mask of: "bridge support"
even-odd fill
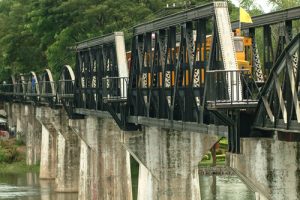
[[[51,110],[51,108],[43,107],[39,107],[41,108],[38,108],[37,118],[40,122],[42,125],[42,131],[41,152],[40,173],[40,178],[43,179],[53,179],[56,177],[57,151],[57,134],[58,134],[55,128],[52,123],[57,115],[57,111],[55,110]]]
[[[291,200],[300,198],[300,193],[299,189],[300,185],[300,178],[299,174],[300,170],[300,142],[293,142],[279,141],[274,139],[252,138],[241,139],[241,154],[227,154],[228,165],[236,171],[248,184],[257,194],[261,199],[267,199],[278,200],[282,199]]]
[[[32,105],[27,105],[12,103],[5,103],[5,109],[8,116],[8,123],[10,128],[16,127],[16,133],[17,139],[22,141],[26,143],[26,165],[34,165],[39,164],[41,155],[40,146],[41,148],[41,124],[36,120],[35,116],[36,112],[36,108]]]
[[[16,134],[17,118],[16,113],[18,113],[18,111],[16,109],[16,104],[14,103],[6,102],[8,103],[3,103],[4,105],[4,109],[7,115],[7,120],[9,128],[9,130],[11,131],[11,135],[12,133]]]
[[[69,120],[66,112],[63,109],[59,110],[60,115],[54,118],[53,124],[57,132],[57,161],[56,172],[55,187],[55,191],[60,192],[78,192],[79,169],[80,153],[80,145],[78,136],[70,129],[69,123],[72,123],[72,120]]]
[[[41,155],[41,140],[42,136],[41,135],[42,131],[42,127],[38,120],[37,120],[35,116],[36,112],[36,108],[32,105],[25,105],[25,110],[27,109],[28,114],[26,118],[23,118],[24,121],[27,121],[27,125],[26,144],[26,164],[29,165],[35,165],[40,163]]]
[[[161,200],[170,199],[174,200],[189,199],[197,200],[201,199],[200,194],[200,189],[198,171],[198,165],[204,155],[215,143],[218,139],[218,137],[198,133],[173,131],[152,127],[145,127],[143,132],[137,133],[125,134],[125,144],[129,151],[140,164],[138,192],[138,200],[158,199]]]
[[[107,200],[111,199],[118,200],[132,200],[131,186],[130,165],[130,156],[122,146],[120,139],[120,130],[112,119],[102,119],[91,117],[89,117],[83,120],[78,120],[73,124],[73,128],[77,131],[81,139],[80,159],[79,182],[79,199],[100,199]]]

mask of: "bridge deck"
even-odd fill
[[[247,101],[232,102],[231,100],[219,100],[217,101],[207,101],[207,108],[210,110],[222,109],[226,109],[230,108],[231,109],[235,108],[238,109],[255,108],[257,107],[258,101],[255,100]]]
[[[162,128],[175,130],[178,131],[187,131],[207,134],[216,135],[222,137],[228,137],[228,126],[209,124],[210,125],[205,124],[201,124],[194,122],[187,122],[164,119],[160,119],[147,117],[135,116],[129,116],[128,118],[128,122],[136,124],[139,124],[147,126],[154,126]],[[104,111],[97,111],[88,109],[76,108],[75,112],[82,115],[89,115],[96,116],[100,118],[112,118],[112,117],[108,112]]]

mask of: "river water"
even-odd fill
[[[46,180],[40,180],[37,173],[29,173],[25,174],[0,174],[0,199],[3,200],[77,200],[77,193],[57,193],[53,190],[54,186],[54,181]],[[201,200],[255,200],[255,196],[253,192],[241,181],[240,181],[238,177],[233,175],[224,175],[220,176],[200,176],[201,196]]]

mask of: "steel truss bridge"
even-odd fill
[[[300,7],[253,17],[254,24],[242,24],[241,28],[252,40],[252,54],[251,61],[253,68],[252,72],[238,68],[232,35],[232,30],[238,29],[238,22],[230,23],[226,2],[215,2],[203,6],[197,7],[146,23],[135,26],[133,30],[131,53],[126,53],[123,32],[116,32],[112,34],[84,41],[76,44],[76,61],[75,70],[67,65],[63,66],[58,80],[54,80],[51,71],[47,69],[38,76],[33,72],[15,75],[5,83],[0,85],[1,101],[7,101],[29,103],[50,106],[54,108],[63,106],[71,119],[81,118],[90,114],[105,117],[113,117],[119,127],[123,130],[135,130],[140,129],[142,125],[150,125],[177,130],[185,130],[207,133],[211,132],[229,138],[229,152],[240,153],[240,137],[262,136],[267,138],[277,132],[279,139],[298,139],[300,130],[299,89],[300,74],[299,68],[300,34],[293,36],[293,23],[300,18]],[[262,54],[257,47],[257,43],[263,44]],[[256,36],[260,30],[264,36],[259,40]],[[263,62],[261,66],[259,55],[263,56]],[[212,39],[207,43],[209,35]]]

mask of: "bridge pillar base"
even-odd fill
[[[79,139],[76,133],[71,129],[69,123],[73,121],[69,119],[65,110],[61,109],[56,111],[55,117],[53,119],[52,124],[55,128],[57,132],[57,163],[56,167],[55,188],[55,192],[78,192],[79,167],[80,153],[80,144]]]
[[[57,134],[55,130],[50,130],[45,127],[45,125],[42,125],[42,133],[41,152],[40,172],[40,178],[43,179],[54,179],[56,176],[56,142]]]
[[[122,146],[120,139],[120,130],[112,119],[102,119],[91,117],[89,117],[84,120],[78,120],[77,125],[73,129],[77,129],[81,139],[79,181],[79,199],[95,199],[108,200],[112,199],[117,200],[132,200],[130,168],[130,156]]]
[[[78,192],[78,184],[79,158],[80,148],[78,138],[76,134],[71,131],[69,131],[62,134],[58,131],[57,144],[57,175],[55,181],[56,185],[55,187],[55,191],[60,192]]]
[[[138,132],[124,133],[125,145],[136,160],[139,162],[140,166],[138,188],[138,200],[146,200],[151,199],[162,200],[166,200],[170,199],[175,200],[179,200],[183,199],[190,200],[201,200],[198,170],[198,165],[204,155],[215,143],[218,139],[218,137],[205,134],[189,132],[185,131],[181,132],[177,131],[163,129],[155,127],[144,127],[144,131]]]
[[[40,163],[41,153],[41,137],[42,129],[41,125],[38,121],[35,116],[36,112],[36,108],[34,106],[30,105],[25,105],[25,106],[27,110],[28,114],[25,120],[27,121],[27,125],[26,144],[26,164],[29,165],[36,165]]]
[[[58,134],[55,128],[52,123],[54,120],[56,116],[55,115],[55,111],[50,108],[45,107],[41,107],[37,109],[36,113],[37,112],[36,116],[42,125],[42,130],[41,151],[40,173],[40,178],[43,179],[54,179],[56,176],[57,154],[57,134]]]
[[[300,178],[299,174],[300,166],[300,142],[291,142],[279,141],[275,139],[259,138],[243,138],[241,141],[241,154],[228,154],[226,159],[229,166],[236,171],[239,176],[252,188],[261,199],[267,199],[278,200],[282,199],[289,200],[300,199]]]

